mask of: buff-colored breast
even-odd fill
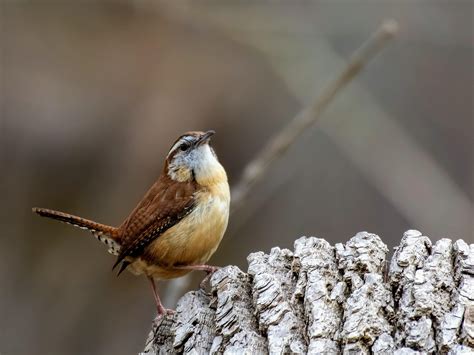
[[[160,279],[168,279],[182,276],[188,273],[188,270],[176,269],[175,266],[182,266],[197,265],[206,263],[218,248],[227,227],[229,212],[230,195],[227,181],[224,183],[216,184],[197,193],[196,200],[196,206],[192,212],[177,224],[158,237],[146,250],[143,256],[133,261],[129,268],[135,274],[145,274]]]

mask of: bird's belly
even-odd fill
[[[132,272],[139,274],[143,273],[161,279],[180,277],[190,271],[176,268],[182,266],[197,265],[206,263],[216,250],[220,243],[227,227],[229,212],[229,199],[208,196],[203,199],[191,213],[176,225],[172,227],[160,236],[148,247],[143,256],[133,262],[130,266]]]

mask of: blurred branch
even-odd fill
[[[371,36],[370,38],[355,51],[346,67],[330,85],[305,108],[290,121],[287,126],[267,143],[260,153],[258,153],[254,159],[248,163],[240,180],[232,189],[231,213],[237,211],[245,202],[248,194],[255,185],[266,173],[271,163],[283,155],[302,133],[314,124],[319,118],[324,110],[334,98],[365,66],[385,45],[398,32],[398,23],[394,20],[386,20],[382,24]],[[180,287],[189,283],[191,279],[189,275],[179,281],[173,280],[173,285],[180,285]],[[164,298],[172,298],[166,294]],[[175,287],[168,287],[167,289],[171,290]],[[245,215],[241,221],[245,220]]]
[[[232,212],[234,212],[242,206],[253,186],[260,181],[267,171],[271,163],[283,155],[302,133],[313,125],[319,118],[329,104],[335,97],[368,63],[395,35],[398,30],[398,25],[396,21],[392,20],[385,20],[382,24],[362,46],[355,51],[346,67],[332,83],[324,90],[322,94],[316,97],[301,111],[290,121],[286,127],[270,140],[256,156],[246,167],[240,180],[232,189]]]

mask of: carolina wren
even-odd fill
[[[159,315],[167,311],[162,305],[155,286],[154,279],[169,279],[182,276],[193,270],[202,270],[207,272],[209,276],[217,268],[205,264],[216,250],[227,227],[229,214],[230,194],[226,173],[209,144],[210,138],[215,132],[188,132],[178,138],[172,146],[165,160],[162,174],[131,213],[119,227],[113,227],[62,212],[40,208],[32,208],[37,214],[76,226],[91,231],[97,239],[108,246],[108,252],[118,257],[112,269],[120,265],[118,275],[126,269],[137,275],[145,274],[151,283]]]

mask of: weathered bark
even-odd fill
[[[377,235],[365,232],[358,233],[345,244],[331,245],[323,239],[303,237],[295,241],[294,252],[276,247],[268,254],[257,252],[248,256],[249,267],[247,273],[234,266],[223,267],[211,277],[212,295],[202,291],[192,291],[183,296],[178,303],[176,314],[155,320],[144,350],[144,354],[170,354],[174,353],[215,354],[359,353],[412,354],[438,353],[447,354],[474,354],[474,244],[469,245],[461,240],[442,239],[433,245],[429,239],[413,229],[405,233],[392,259],[388,271],[386,259],[388,249]]]

